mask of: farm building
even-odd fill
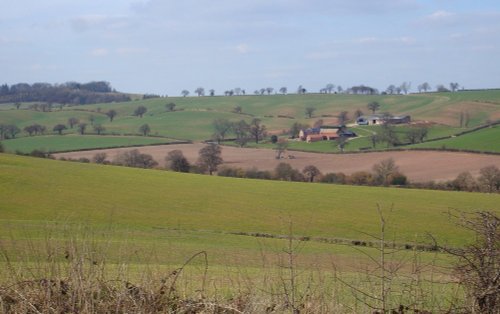
[[[403,124],[410,123],[411,121],[411,117],[408,115],[405,115],[401,116],[394,116],[387,119],[386,123],[393,124]]]
[[[322,126],[318,128],[312,128],[301,130],[299,133],[299,139],[303,141],[312,142],[327,140],[334,140],[342,136],[349,137],[353,137],[357,136],[355,133],[346,129],[345,125],[341,125],[337,126]]]
[[[374,114],[375,115],[366,116],[362,116],[358,118],[357,117],[356,123],[359,125],[378,125],[387,123],[392,124],[402,124],[409,123],[411,122],[411,118],[409,115],[395,116],[380,115]]]
[[[382,115],[371,115],[369,116],[361,116],[357,118],[356,123],[359,125],[377,125],[385,123]]]
[[[328,140],[334,140],[341,136],[340,135],[336,133],[331,133],[329,134],[311,134],[307,136],[305,140],[309,143],[314,142]]]

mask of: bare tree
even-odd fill
[[[195,92],[200,98],[200,96],[204,96],[205,92],[203,87],[199,87],[197,88],[196,88]]]
[[[105,131],[105,127],[100,124],[95,124],[93,127],[94,131],[99,135],[101,135],[101,133]]]
[[[147,112],[147,108],[145,106],[141,105],[137,107],[134,111],[133,115],[135,116],[139,116],[141,119],[146,112]]]
[[[222,164],[223,160],[221,156],[221,149],[219,145],[214,144],[210,144],[199,150],[199,157],[197,163],[199,167],[205,171],[208,171],[211,176],[217,169],[220,164]]]
[[[250,126],[245,120],[241,120],[238,122],[233,123],[232,129],[236,136],[236,143],[241,147],[245,146],[250,139]]]
[[[79,123],[79,120],[76,118],[72,117],[68,119],[68,124],[71,129],[77,124]]]
[[[327,93],[332,93],[333,89],[334,91],[335,85],[331,83],[328,83],[325,87],[325,91],[329,92]]]
[[[367,104],[367,108],[372,111],[373,114],[378,110],[380,109],[380,105],[377,101],[373,101]]]
[[[277,159],[281,159],[283,153],[287,150],[288,146],[288,141],[287,141],[284,139],[279,139],[276,143],[275,145],[275,149],[277,153],[276,158]]]
[[[114,110],[113,109],[109,110],[107,113],[106,111],[106,115],[110,120],[110,122],[112,122],[114,118],[117,114],[118,113]]]
[[[59,135],[62,135],[62,132],[67,129],[66,125],[62,124],[58,124],[54,126],[53,129],[54,132],[58,132]]]
[[[218,144],[220,141],[224,140],[226,135],[232,128],[232,124],[229,120],[222,118],[218,118],[213,121],[213,126],[215,130],[214,134],[213,135],[213,139],[217,140]]]
[[[411,82],[404,82],[399,86],[400,90],[406,94],[408,93],[411,88]]]
[[[454,92],[458,90],[459,86],[459,84],[455,82],[453,82],[449,84],[450,88],[451,91]]]
[[[79,123],[77,127],[78,128],[78,132],[82,135],[86,134],[85,133],[85,132],[87,125],[86,123]]]
[[[305,167],[302,172],[306,178],[308,182],[313,182],[315,178],[319,176],[321,173],[318,168],[313,165],[309,165]]]
[[[475,242],[462,248],[450,248],[446,246],[439,246],[440,249],[453,256],[457,259],[454,269],[460,284],[465,288],[468,304],[467,308],[460,312],[473,313],[496,314],[500,312],[500,219],[494,212],[482,211],[471,213],[457,212],[450,212],[450,216],[455,219],[458,226],[474,233]],[[437,244],[436,239],[433,241]]]
[[[479,182],[484,189],[486,191],[490,193],[497,192],[495,191],[500,191],[500,169],[494,165],[490,165],[480,169],[480,175],[478,179]]]
[[[389,185],[391,180],[391,176],[395,175],[399,171],[399,167],[395,164],[395,162],[393,158],[389,158],[384,160],[383,160],[373,166],[372,169],[374,172],[374,177],[376,181],[378,184]]]
[[[169,152],[165,158],[166,164],[166,168],[177,172],[185,172],[185,173],[189,172],[190,168],[190,164],[188,160],[186,159],[181,150],[174,150]]]
[[[147,136],[151,131],[150,126],[148,124],[144,124],[139,127],[139,132],[143,134],[143,136]]]
[[[423,91],[426,92],[431,89],[429,83],[425,82],[419,85],[418,86],[418,91],[421,92]]]
[[[126,151],[118,154],[113,161],[114,164],[130,167],[147,168],[153,168],[159,164],[154,160],[152,156],[148,154],[144,154],[140,153],[138,149],[133,149],[135,150]]]
[[[312,118],[313,114],[316,109],[315,107],[309,106],[305,108],[305,113],[308,118]]]
[[[92,159],[93,162],[98,164],[102,164],[106,161],[107,155],[105,152],[100,152],[95,154]]]
[[[255,141],[256,144],[266,136],[266,126],[261,124],[261,120],[257,118],[254,118],[250,123],[249,132],[251,136]]]

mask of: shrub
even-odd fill
[[[114,164],[124,166],[130,167],[147,168],[153,168],[159,164],[154,160],[152,156],[148,154],[141,154],[137,148],[133,150],[127,151],[121,153],[116,156],[113,162]]]

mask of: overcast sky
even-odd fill
[[[389,84],[412,83],[412,90],[425,81],[432,86],[457,82],[466,88],[487,88],[500,87],[500,0],[219,0],[0,0],[0,84],[79,81],[106,80],[119,91],[178,96],[183,88],[192,91],[197,87],[214,88],[219,95],[225,90],[240,87],[252,94],[255,89],[286,86],[294,92],[300,83],[310,91],[317,91],[328,83],[347,87],[363,83],[384,91]]]

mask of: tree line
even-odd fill
[[[10,103],[33,102],[38,101],[42,102],[77,105],[128,101],[132,100],[128,95],[116,92],[111,86],[109,82],[101,81],[87,82],[89,83],[68,82],[61,84],[39,83],[30,84],[24,83],[19,83],[11,85],[6,84],[0,85],[0,103]]]
[[[350,87],[344,89],[341,85],[337,85],[329,83],[319,89],[319,94],[338,94],[371,95],[376,95],[380,94],[385,95],[395,95],[408,94],[411,90],[412,82],[403,82],[400,84],[391,84],[386,89],[381,92],[376,88],[364,85],[363,84]],[[259,96],[270,95],[287,95],[291,90],[285,86],[281,87],[276,89],[272,87],[263,87],[259,89],[255,89],[252,93],[243,88],[239,87],[231,89],[224,90],[221,95],[228,96],[236,96],[255,95]],[[447,87],[443,84],[437,84],[434,91],[441,92],[455,92],[461,87],[459,83],[451,82]],[[193,94],[199,97],[206,96],[215,96],[216,94],[214,89],[209,89],[207,94],[204,87],[198,87],[194,90]],[[417,86],[418,92],[428,92],[433,90],[429,83],[425,82]],[[305,94],[309,92],[303,85],[299,85],[295,90],[295,94]],[[188,97],[191,93],[189,90],[185,89],[180,92],[183,97]]]

